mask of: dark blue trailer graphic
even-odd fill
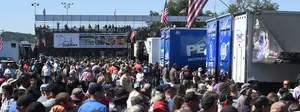
[[[171,67],[174,63],[178,64],[180,68],[186,65],[188,65],[189,66],[191,70],[195,70],[199,67],[201,66],[201,67],[205,68],[205,57],[204,52],[206,45],[205,39],[206,33],[206,29],[197,29],[177,28],[171,28],[165,30],[165,47],[164,52],[165,50],[164,56],[165,54],[164,59],[165,63],[169,65]]]
[[[211,75],[215,74],[217,67],[216,69],[217,63],[217,41],[218,37],[217,39],[218,31],[218,21],[216,20],[212,20],[207,23],[207,30],[206,47],[206,66],[207,72]]]
[[[218,52],[218,63],[219,75],[226,73],[228,74],[230,73],[231,65],[231,52],[232,32],[232,16],[230,15],[222,17],[219,20],[219,33]]]

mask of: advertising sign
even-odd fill
[[[246,56],[246,44],[247,26],[247,14],[242,14],[244,15],[235,16],[234,19],[234,25],[233,42],[233,46],[232,51],[233,49],[232,56],[233,54],[232,63],[232,78],[235,82],[239,82],[244,83],[245,81],[246,59],[245,54]]]
[[[218,54],[218,58],[219,62],[218,63],[219,75],[225,74],[223,73],[229,74],[231,66],[231,45],[232,27],[232,16],[227,16],[219,19],[219,38],[218,47],[219,51]]]
[[[54,48],[127,48],[127,42],[126,44],[127,39],[127,35],[124,33],[54,33]]]
[[[213,75],[215,73],[216,69],[216,60],[217,62],[216,58],[217,54],[216,56],[217,46],[217,36],[218,30],[217,32],[218,26],[217,20],[214,20],[207,23],[207,30],[206,47],[206,64],[207,70],[210,75]]]
[[[79,33],[54,33],[54,48],[79,48]]]
[[[170,55],[169,53],[170,67],[173,63],[177,63],[180,67],[182,67],[188,64],[191,70],[195,70],[199,67],[205,67],[206,57],[205,59],[204,52],[206,47],[206,43],[205,39],[206,35],[206,29],[173,29],[175,30],[170,30]]]
[[[267,30],[261,20],[256,20],[256,24],[254,25],[253,46],[254,44],[253,53],[252,59],[253,63],[275,63],[277,58],[279,57],[280,52],[282,52],[283,51],[274,38],[271,33]]]

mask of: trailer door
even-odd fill
[[[245,80],[245,66],[246,62],[245,58],[246,52],[246,40],[247,22],[247,14],[245,14],[241,15],[235,16],[234,23],[234,27],[233,44],[233,56],[232,61],[233,59],[232,68],[232,77],[234,81],[243,83]]]

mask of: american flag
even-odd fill
[[[46,10],[44,8],[43,13],[44,17],[46,14]]]
[[[181,10],[180,13],[181,14],[185,14],[186,12],[186,8],[185,8]]]
[[[187,27],[190,28],[194,25],[203,9],[208,1],[209,0],[191,0],[189,1],[188,12]]]
[[[130,38],[132,41],[136,35],[136,33],[133,27],[132,30]]]
[[[114,11],[114,16],[116,16],[116,8]]]
[[[168,26],[168,12],[169,14],[168,9],[168,0],[166,0],[165,3],[164,9],[162,13],[161,19],[161,23],[165,25],[166,26]]]

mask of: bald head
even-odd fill
[[[273,104],[272,103],[271,110],[270,112],[282,112],[284,110],[285,104],[281,102],[277,102]]]

